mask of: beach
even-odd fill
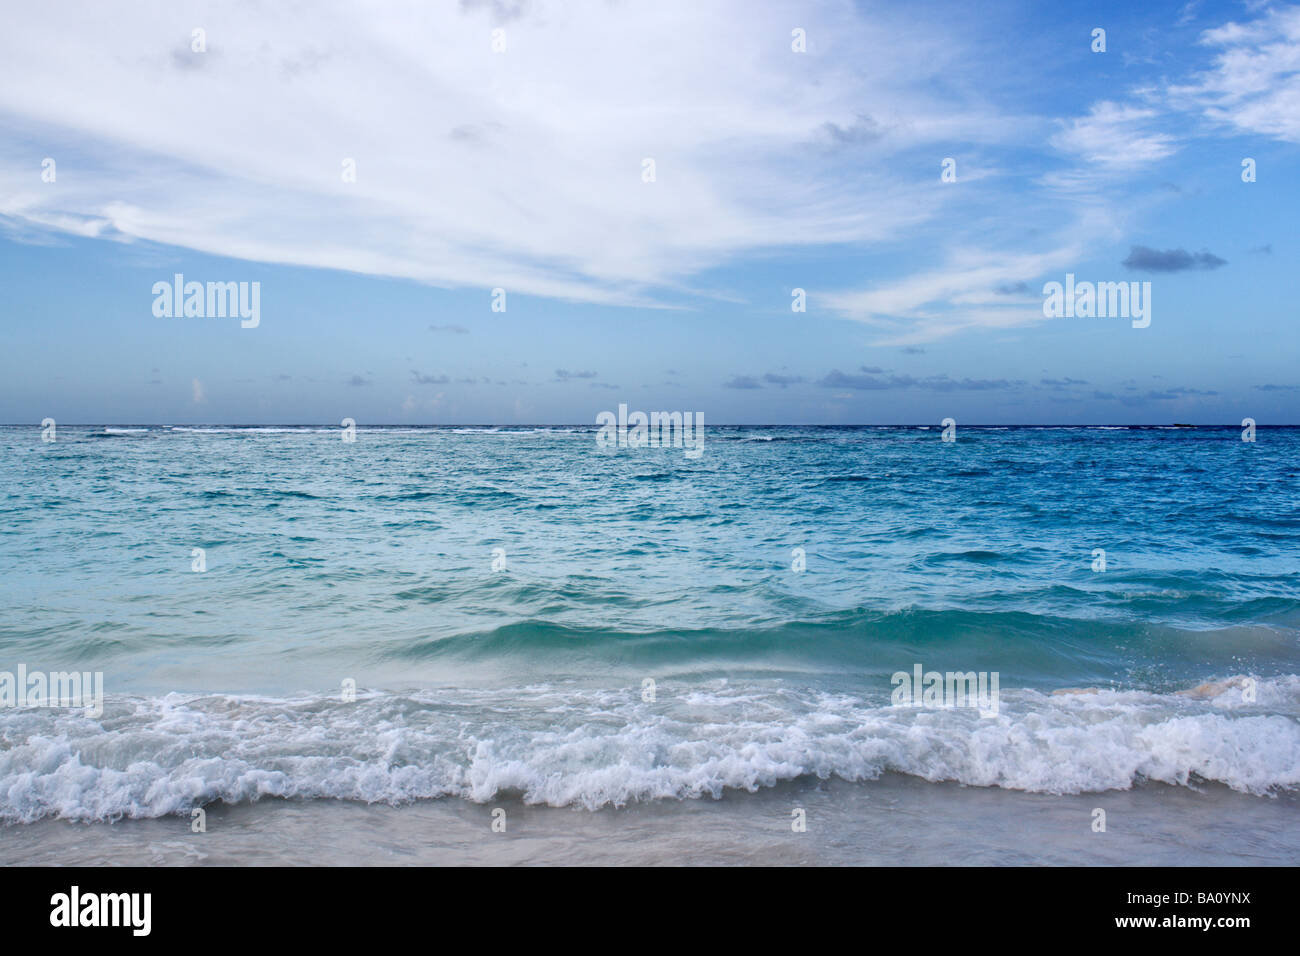
[[[5,830],[5,863],[17,865],[66,866],[441,866],[448,865],[763,866],[1291,866],[1300,854],[1295,795],[1263,800],[1213,786],[1196,791],[1161,784],[1101,795],[1052,796],[927,782],[893,775],[865,784],[813,780],[786,783],[756,793],[728,792],[720,800],[664,801],[595,812],[524,804],[516,794],[483,805],[435,799],[400,807],[341,802],[271,800],[210,810],[205,833],[192,833],[190,819],[181,817],[89,824],[49,821]],[[807,831],[791,831],[791,811],[798,806],[808,811]],[[1093,812],[1099,805],[1109,811],[1106,833],[1092,831]],[[506,810],[507,830],[493,833],[491,809]]]
[[[1250,447],[1232,429],[970,428],[949,444],[936,428],[711,428],[701,457],[673,448],[599,448],[594,427],[358,428],[351,443],[329,427],[63,426],[52,444],[30,428],[0,429],[10,513],[0,544],[4,604],[0,672],[99,677],[100,700],[22,700],[0,709],[0,861],[6,864],[207,865],[564,864],[653,865],[1286,865],[1296,858],[1300,744],[1295,469],[1300,430],[1269,429]]]

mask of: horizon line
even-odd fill
[[[341,424],[325,422],[140,422],[107,421],[103,422],[75,422],[55,423],[59,427],[122,427],[145,428],[185,427],[196,428],[342,428]],[[1150,428],[1163,429],[1186,428],[1242,428],[1241,422],[1213,423],[1137,423],[1115,422],[1030,424],[1026,423],[957,423],[958,427],[971,428]],[[373,422],[364,424],[357,422],[355,428],[455,428],[478,427],[588,428],[595,429],[605,427],[595,423],[472,422],[436,423]],[[711,428],[926,428],[942,427],[943,422],[887,423],[770,423],[720,423],[704,426]],[[19,427],[42,428],[42,423],[10,422],[0,424],[2,428]],[[1255,424],[1256,428],[1297,428],[1300,423]]]

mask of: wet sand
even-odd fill
[[[867,783],[803,780],[755,793],[729,792],[720,800],[663,801],[597,811],[525,805],[515,798],[479,805],[456,800],[430,800],[399,807],[321,800],[266,800],[253,804],[207,807],[205,833],[194,833],[187,817],[86,824],[50,820],[0,828],[0,863],[8,865],[773,865],[1106,865],[1293,865],[1300,856],[1300,797],[1290,792],[1275,798],[1244,795],[1216,785],[1196,789],[1153,784],[1126,791],[1057,796],[926,782],[892,775]],[[806,811],[807,832],[792,832],[793,809]],[[1093,832],[1094,808],[1106,811],[1106,833]],[[493,832],[493,809],[505,810],[505,832]]]

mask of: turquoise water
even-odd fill
[[[0,671],[102,671],[103,714],[49,705],[0,707],[0,821],[153,817],[272,796],[400,804],[430,797],[597,807],[757,790],[816,776],[860,783],[887,774],[1051,794],[1127,789],[1156,781],[1194,789],[1210,781],[1260,797],[1300,788],[1300,429],[1260,429],[1255,443],[1241,442],[1239,429],[961,428],[954,444],[927,428],[708,428],[706,450],[598,448],[594,428],[360,428],[350,444],[333,428],[59,427],[54,444],[30,427],[0,428],[4,520],[0,530]],[[924,670],[997,673],[998,709],[894,706],[891,674]],[[1106,550],[1106,570],[1094,572],[1094,549]],[[193,571],[193,549],[203,549],[206,571]]]

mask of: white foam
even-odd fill
[[[171,432],[202,434],[282,434],[339,433],[340,428],[251,426],[241,426],[237,427],[225,426],[170,426]]]
[[[0,821],[31,821],[50,816],[83,821],[170,815],[213,801],[242,802],[269,796],[398,803],[439,796],[486,802],[506,791],[519,791],[528,802],[591,808],[662,798],[718,797],[727,789],[754,790],[806,775],[862,781],[891,771],[929,779],[1057,794],[1125,789],[1148,780],[1184,786],[1212,780],[1257,796],[1300,786],[1300,677],[1258,682],[1256,701],[1246,702],[1236,686],[1210,699],[1133,691],[1054,696],[1031,691],[1003,691],[998,716],[984,719],[971,709],[917,710],[770,682],[742,687],[721,680],[682,688],[663,681],[657,703],[643,703],[638,686],[598,692],[541,686],[511,690],[364,694],[352,704],[329,698],[168,697],[108,700],[103,718],[44,708],[0,711]]]

